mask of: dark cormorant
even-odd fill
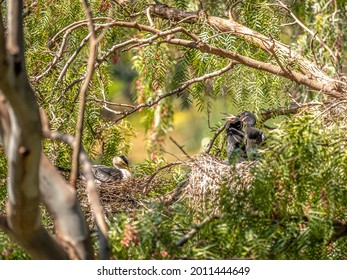
[[[246,155],[245,151],[244,138],[245,134],[242,130],[243,125],[239,118],[239,116],[235,116],[231,115],[223,119],[227,121],[226,128],[225,127],[226,133],[226,149],[228,161],[229,163],[236,162],[240,161],[240,160],[244,159],[245,155]]]
[[[245,143],[245,147],[247,155],[248,158],[253,160],[257,158],[257,152],[256,152],[259,146],[265,141],[265,137],[264,133],[260,130],[254,127],[256,123],[256,119],[255,115],[247,111],[246,111],[242,113],[241,112],[239,119],[241,122],[245,124],[245,138],[244,136]]]
[[[108,183],[113,182],[119,180],[127,179],[132,177],[132,175],[129,169],[129,163],[127,157],[123,155],[119,155],[121,156],[115,156],[113,159],[113,163],[114,167],[110,167],[102,165],[92,165],[92,171],[96,181],[99,182],[104,183]]]

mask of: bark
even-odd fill
[[[57,237],[59,241],[68,253],[70,259],[93,259],[93,250],[91,245],[89,233],[84,217],[83,213],[79,205],[77,198],[76,190],[69,185],[66,181],[57,171],[44,154],[41,155],[40,172],[40,191],[44,205],[45,205],[53,220],[56,229]]]
[[[21,14],[22,6],[22,0],[13,0],[8,2],[8,25],[7,36],[5,40],[5,31],[0,10],[0,73],[2,73],[0,80],[0,130],[3,144],[7,157],[9,166],[7,217],[1,216],[0,222],[2,226],[9,235],[13,237],[33,259],[49,259],[92,258],[92,252],[89,240],[89,234],[76,198],[76,194],[60,176],[45,156],[41,155],[41,144],[42,132],[39,112],[34,93],[29,84],[25,67],[22,20]],[[59,242],[41,225],[41,214],[39,206],[41,198],[46,205],[55,223]]]
[[[56,253],[47,251],[47,255],[40,255],[40,251],[47,249],[37,245],[30,246],[25,244],[27,241],[23,242],[24,237],[18,234],[17,229],[10,226],[8,222],[4,223],[3,229],[17,241],[33,258],[46,259],[93,259],[93,254],[88,229],[86,225],[85,220],[77,199],[76,191],[68,185],[55,168],[48,160],[44,154],[41,154],[39,178],[40,178],[39,190],[40,192],[40,199],[46,207],[52,218],[56,229],[58,239],[60,245],[50,237],[43,237],[42,233],[35,237],[38,239],[47,239],[47,243],[45,243],[45,247],[49,248],[54,247],[58,247],[61,252],[57,255]],[[9,141],[11,133],[11,120],[8,109],[10,105],[3,95],[0,95],[0,131],[5,151],[9,150]],[[30,239],[30,243],[38,243]]]
[[[0,42],[1,60],[0,71],[3,76],[0,82],[0,90],[9,101],[7,118],[11,123],[6,127],[11,129],[3,140],[9,163],[8,197],[7,210],[7,223],[11,233],[32,257],[36,259],[46,259],[50,258],[61,259],[68,257],[64,251],[41,225],[39,205],[39,179],[38,175],[41,149],[41,126],[35,97],[29,85],[25,71],[23,43],[22,18],[21,17],[22,1],[9,1],[8,6],[8,36],[6,41],[4,35],[4,26],[1,22]]]

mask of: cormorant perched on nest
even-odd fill
[[[113,159],[113,163],[114,167],[110,167],[102,165],[92,165],[92,171],[96,181],[102,183],[108,183],[113,182],[119,180],[127,179],[132,177],[132,175],[129,169],[129,163],[127,157],[123,155],[119,155],[121,156],[115,156]]]
[[[264,133],[260,130],[254,127],[256,123],[256,119],[255,115],[247,111],[244,112],[239,115],[239,119],[240,121],[245,124],[245,147],[247,155],[249,159],[255,159],[257,158],[257,154],[256,152],[258,147],[265,141],[265,137]]]
[[[227,121],[226,128],[226,149],[228,161],[229,163],[236,162],[242,160],[243,160],[246,155],[244,142],[244,138],[245,134],[242,130],[243,125],[239,118],[239,114],[238,116],[236,116],[231,115],[223,119]]]

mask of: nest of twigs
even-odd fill
[[[113,214],[122,212],[126,213],[130,213],[139,207],[140,203],[139,198],[141,195],[143,190],[143,186],[145,182],[146,178],[132,178],[132,179],[120,181],[116,181],[112,183],[106,183],[96,184],[96,188],[97,188],[105,216],[109,216],[109,214]],[[77,191],[81,207],[86,216],[88,224],[91,224],[93,220],[92,213],[90,207],[90,203],[86,192],[85,185],[85,181],[82,180],[78,182],[78,187]]]
[[[223,186],[237,190],[238,189],[248,189],[252,185],[253,175],[251,172],[251,168],[258,162],[254,161],[245,161],[231,165],[228,163],[210,155],[205,154],[201,154],[193,159],[184,163],[187,166],[191,169],[184,191],[184,196],[189,199],[193,207],[202,210],[206,203],[211,204],[218,203],[219,197],[219,189]]]
[[[150,176],[136,177],[125,180],[120,180],[109,183],[96,183],[96,187],[98,192],[105,216],[107,217],[114,214],[123,213],[130,215],[143,206],[148,198],[147,194],[152,188],[160,187],[164,184],[168,183],[166,179],[159,175],[155,176]],[[93,224],[93,216],[85,186],[86,182],[81,179],[78,183],[77,193],[80,203],[82,209],[85,214],[87,222],[89,225]]]
[[[341,101],[336,101],[331,104],[327,105],[325,109],[321,112],[318,112],[323,115],[327,124],[328,125],[332,123],[336,122],[336,120],[339,120],[340,122],[347,123],[347,113],[346,115],[347,109],[347,103],[346,99]]]

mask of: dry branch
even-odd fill
[[[22,1],[14,0],[8,2],[7,38],[4,37],[4,26],[0,12],[0,58],[1,62],[0,71],[3,77],[0,81],[0,91],[10,103],[1,103],[2,116],[8,116],[1,122],[8,121],[6,125],[0,128],[6,143],[5,148],[9,164],[9,169],[7,215],[7,223],[14,238],[34,259],[65,259],[69,257],[64,250],[42,226],[39,205],[40,198],[39,189],[39,168],[41,152],[41,128],[40,119],[34,93],[30,87],[25,69],[24,49],[22,19]]]
[[[77,124],[75,140],[72,158],[72,169],[71,173],[70,182],[72,186],[76,187],[77,177],[78,179],[79,162],[84,124],[84,120],[85,110],[86,101],[85,101],[88,88],[93,75],[94,69],[94,65],[96,60],[98,43],[98,39],[96,36],[94,25],[93,23],[91,10],[89,5],[86,0],[82,0],[82,4],[83,4],[88,23],[88,28],[91,35],[90,38],[90,50],[87,68],[86,76],[81,87],[79,94],[79,107]]]
[[[206,149],[205,153],[209,154],[213,146],[215,141],[220,134],[224,131],[226,127],[226,122],[225,124],[218,128],[218,130],[217,130],[212,138],[209,143]]]
[[[182,246],[191,238],[206,224],[210,222],[215,219],[218,219],[219,217],[219,215],[213,214],[214,215],[207,216],[201,223],[197,225],[192,229],[182,238],[177,242],[176,241],[176,246]]]
[[[234,35],[242,38],[252,43],[263,50],[272,54],[269,50],[272,49],[279,55],[289,60],[293,65],[297,63],[300,67],[300,71],[306,75],[312,75],[317,82],[322,83],[326,87],[334,88],[334,84],[339,81],[333,79],[328,76],[312,63],[293,51],[290,47],[280,42],[248,28],[230,19],[226,19],[214,16],[207,16],[206,20],[209,25],[218,31],[223,32],[229,32]],[[155,16],[167,19],[178,21],[189,17],[189,20],[184,21],[187,23],[196,23],[199,19],[198,12],[187,12],[174,8],[159,4],[154,4],[152,7],[152,12]]]

